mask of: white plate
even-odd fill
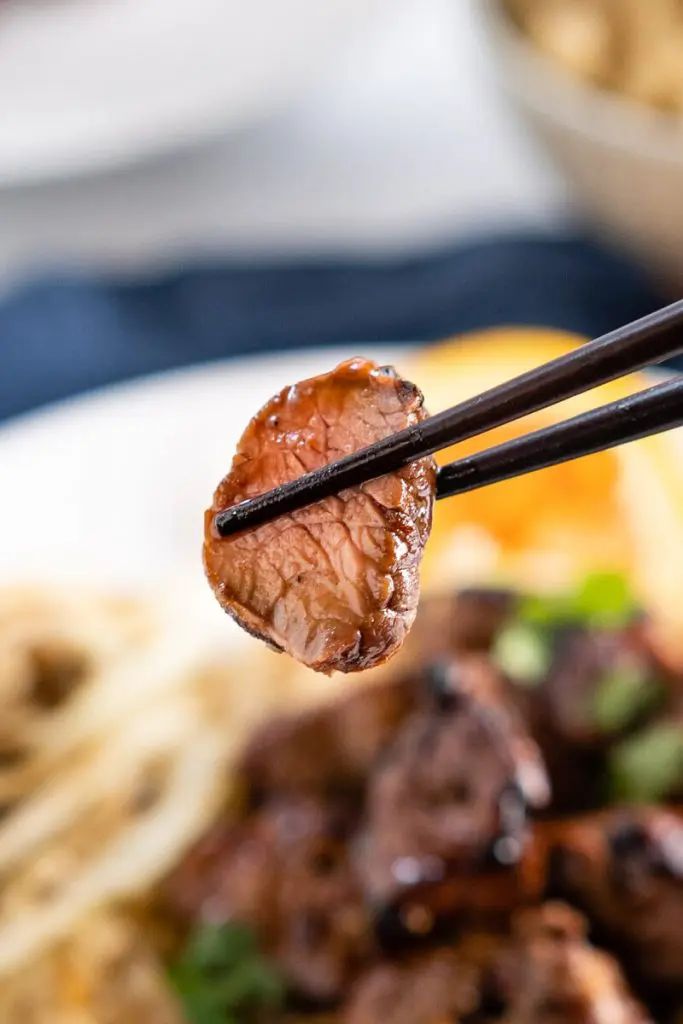
[[[378,7],[377,0],[96,0],[0,0],[0,182],[25,181],[91,169],[196,141],[273,109],[322,66],[339,39]]]
[[[69,582],[128,588],[171,585],[177,580],[202,582],[201,549],[204,511],[220,478],[227,472],[239,436],[252,415],[274,393],[290,383],[332,368],[341,360],[362,354],[388,361],[392,351],[358,345],[350,349],[333,349],[232,361],[175,372],[91,394],[14,422],[0,431],[0,582]]]

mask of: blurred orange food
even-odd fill
[[[667,643],[679,646],[683,658],[683,440],[679,434],[664,434],[438,503],[433,530],[422,567],[425,590],[448,589],[457,584],[497,581],[550,590],[572,585],[586,573],[601,570],[627,573],[641,599],[655,612],[667,634]],[[581,345],[583,339],[557,331],[532,328],[495,329],[446,342],[417,355],[405,372],[422,387],[429,412],[435,413]],[[441,464],[640,390],[650,382],[646,375],[635,374],[460,444],[438,455]]]

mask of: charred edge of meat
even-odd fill
[[[427,903],[422,902],[415,893],[412,898],[408,896],[403,900],[384,905],[370,908],[370,917],[377,942],[386,955],[416,951],[433,946],[451,942],[458,933],[457,927],[452,920],[440,919],[431,911]]]
[[[241,614],[241,606],[236,607],[221,605],[223,611],[241,628],[250,636],[263,642],[267,648],[275,653],[281,654],[286,653],[286,648],[276,642],[267,634],[259,630],[250,624]],[[221,539],[214,525],[212,528],[216,533],[216,538]]]
[[[560,900],[567,896],[567,866],[568,852],[562,846],[551,846],[547,853],[545,865],[545,876],[542,890],[544,898],[550,900]]]
[[[397,393],[400,403],[407,407],[418,401],[421,408],[423,407],[423,397],[418,387],[411,382],[399,377],[397,385]]]
[[[425,680],[428,697],[433,708],[437,711],[447,713],[454,713],[462,710],[467,702],[467,695],[458,687],[455,667],[452,661],[444,658],[431,663],[426,670]]]
[[[607,844],[611,856],[610,865],[612,876],[618,884],[629,885],[636,869],[679,881],[683,880],[683,867],[676,858],[669,857],[661,839],[648,828],[647,822],[633,819],[619,822],[616,826],[607,831]]]
[[[627,821],[619,823],[612,831],[608,832],[607,839],[610,852],[617,866],[624,860],[634,857],[645,858],[652,863],[653,852],[646,829],[642,823],[637,821]]]
[[[513,867],[519,863],[523,855],[527,829],[527,804],[520,784],[515,780],[509,782],[502,790],[498,803],[499,824],[497,834],[492,839],[485,853],[482,866],[485,869]]]

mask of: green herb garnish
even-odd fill
[[[633,621],[639,612],[639,608],[625,579],[617,573],[600,573],[589,575],[575,593],[576,610],[589,626],[605,629],[624,627]]]
[[[191,1024],[245,1024],[260,1017],[266,1011],[274,1012],[281,1006],[284,992],[282,982],[275,970],[260,954],[253,934],[242,926],[232,924],[220,926],[204,925],[191,936],[181,956],[169,969],[169,978]]]
[[[619,574],[601,573],[588,576],[575,591],[566,594],[525,597],[519,603],[515,620],[501,631],[494,644],[492,654],[494,660],[504,672],[521,685],[538,686],[547,675],[552,665],[555,635],[565,626],[579,626],[587,628],[618,628],[632,622],[637,612],[637,605],[631,596],[625,580]]]
[[[549,638],[542,630],[532,624],[521,620],[512,623],[501,632],[495,641],[492,653],[493,659],[502,671],[513,680],[523,686],[535,686],[541,683],[547,675],[550,668],[552,657],[552,650]]]
[[[673,722],[662,722],[651,726],[634,736],[621,742],[612,752],[609,764],[609,774],[612,799],[631,802],[656,802],[673,793],[683,782],[683,726]]]
[[[627,667],[615,668],[601,679],[593,697],[591,718],[603,733],[615,733],[624,729],[636,721],[656,704],[661,692],[659,684],[638,665]]]
[[[574,591],[567,594],[526,598],[521,602],[519,615],[525,621],[550,628],[565,624],[576,623],[592,628],[617,628],[627,625],[637,614],[638,608],[623,577],[613,573],[596,573],[588,576]]]

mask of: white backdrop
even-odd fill
[[[217,249],[231,252],[312,249],[385,248],[398,245],[426,245],[493,227],[550,223],[566,215],[567,203],[562,186],[511,116],[494,83],[474,0],[392,0],[390,16],[380,19],[330,66],[306,96],[283,114],[200,149],[112,173],[47,185],[0,190],[0,273],[5,279],[56,263],[147,265]]]

